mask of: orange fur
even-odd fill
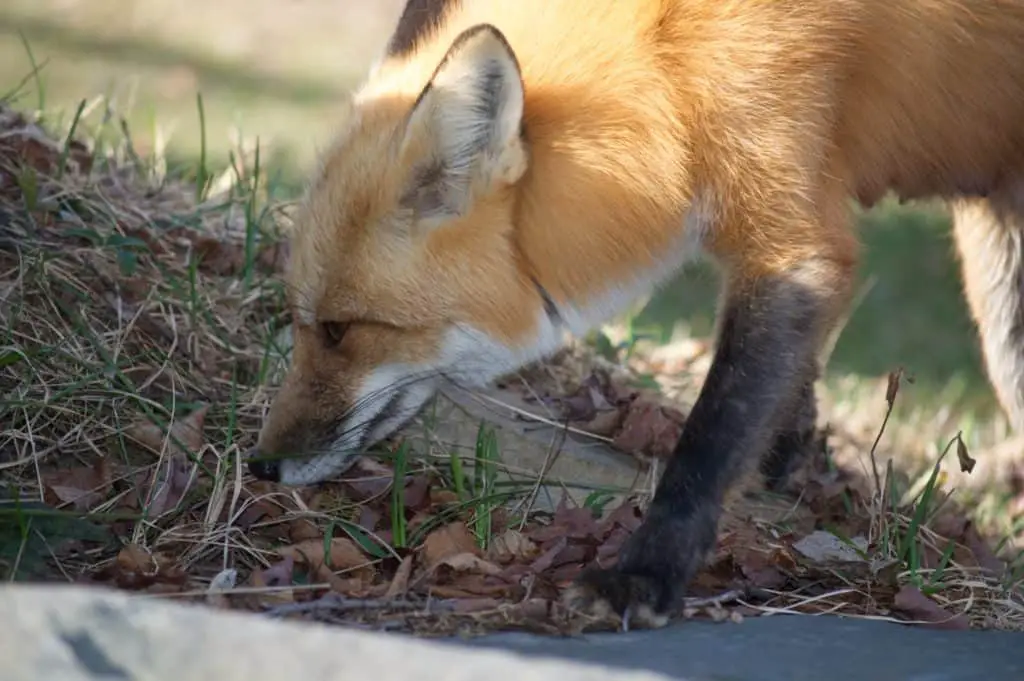
[[[769,274],[785,274],[822,293],[833,311],[816,333],[823,335],[848,298],[859,247],[849,216],[849,197],[871,204],[891,189],[906,198],[971,195],[1020,186],[1024,175],[1024,3],[995,0],[523,0],[472,0],[453,8],[436,29],[406,54],[382,60],[342,114],[338,138],[313,184],[295,234],[290,275],[295,305],[295,357],[261,434],[260,451],[324,452],[326,446],[298,435],[352,421],[371,384],[410,374],[406,367],[463,372],[456,379],[472,384],[552,350],[557,342],[545,321],[539,284],[576,332],[621,308],[631,291],[649,288],[670,275],[688,250],[700,245],[724,267],[734,290]],[[417,202],[437,199],[415,194],[417,168],[454,150],[456,112],[473,84],[462,75],[475,60],[518,68],[523,88],[523,139],[507,135],[474,159],[465,190],[442,184],[430,189],[450,193],[456,206],[446,218],[424,218]],[[512,52],[503,62],[500,43],[483,36],[438,69],[463,31],[481,24],[494,25]],[[326,346],[318,325],[326,321],[352,323],[337,347]],[[349,441],[331,454],[350,456],[357,443]],[[311,482],[336,466],[291,479]],[[440,85],[421,95],[437,73]]]

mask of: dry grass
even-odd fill
[[[285,353],[276,341],[289,323],[277,274],[284,252],[280,235],[287,226],[287,206],[271,202],[256,153],[238,151],[231,171],[213,178],[204,167],[187,183],[138,158],[125,134],[106,147],[64,141],[93,134],[82,125],[73,137],[54,136],[8,108],[0,110],[0,423],[0,567],[7,578],[105,583],[155,596],[201,600],[212,605],[429,633],[514,627],[564,632],[599,626],[557,606],[557,595],[587,561],[612,558],[646,502],[642,491],[601,517],[608,496],[593,493],[583,509],[564,505],[553,513],[530,511],[542,475],[502,488],[497,479],[501,456],[485,427],[468,456],[446,450],[415,451],[398,442],[338,482],[296,490],[254,481],[243,472],[240,454],[252,445]],[[916,491],[890,470],[883,495],[855,473],[838,471],[824,452],[805,473],[800,499],[774,497],[755,490],[729,508],[717,554],[698,579],[686,615],[721,619],[787,611],[935,622],[952,617],[946,626],[1024,629],[1020,564],[999,560],[950,499],[940,494],[937,475]],[[815,553],[800,541],[825,528],[864,548],[841,562]],[[587,373],[577,356],[570,382],[579,385]],[[1010,543],[999,554],[1014,560]],[[853,444],[867,452],[871,441]]]

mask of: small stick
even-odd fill
[[[705,597],[692,597],[684,599],[684,607],[689,608],[699,608],[733,602],[738,600],[744,596],[744,591],[736,589],[724,592],[715,596]]]
[[[360,599],[348,598],[335,594],[327,594],[319,599],[305,602],[287,604],[268,609],[265,614],[271,617],[277,617],[290,614],[300,614],[325,611],[336,613],[393,609],[404,610],[416,610],[425,608],[426,603],[395,599]],[[441,609],[447,609],[443,605]]]

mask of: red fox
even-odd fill
[[[723,497],[744,470],[758,462],[770,480],[782,479],[809,440],[814,423],[818,352],[850,298],[860,247],[852,227],[850,198],[870,206],[890,190],[906,200],[935,196],[951,202],[967,295],[995,390],[1013,425],[1024,424],[1024,2],[998,0],[409,0],[384,53],[338,117],[339,134],[310,187],[293,236],[288,276],[294,325],[292,364],[267,416],[249,464],[253,475],[287,484],[311,484],[342,472],[360,451],[392,433],[418,411],[443,381],[475,387],[557,350],[567,333],[583,334],[671,276],[689,259],[702,254],[720,266],[725,281],[712,366],[646,515],[614,566],[585,570],[568,596],[576,606],[656,627],[671,615],[714,541]]]

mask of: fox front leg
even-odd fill
[[[793,414],[807,400],[806,388],[815,376],[817,353],[847,286],[850,267],[838,261],[815,257],[801,261],[782,271],[747,279],[732,276],[728,283],[720,319],[717,345],[710,371],[655,493],[645,520],[622,548],[617,565],[609,569],[593,566],[584,571],[566,595],[570,606],[600,616],[613,613],[645,626],[661,626],[680,603],[685,588],[714,545],[723,500],[728,490],[748,465],[755,463],[775,444],[776,438],[790,431]]]

